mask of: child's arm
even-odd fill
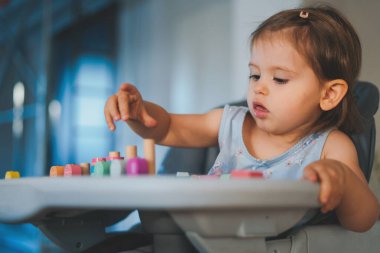
[[[339,131],[332,131],[329,136],[324,147],[322,160],[313,163],[306,167],[304,171],[305,178],[314,181],[320,181],[320,201],[322,205],[322,212],[326,212],[335,209],[339,220],[343,227],[353,231],[362,232],[369,230],[379,218],[379,204],[375,196],[368,185],[359,166],[358,159],[355,147],[351,140],[343,133]]]
[[[138,90],[132,84],[122,84],[118,92],[108,99],[104,109],[105,117],[108,125],[111,130],[115,129],[114,121],[121,120],[125,121],[139,135],[144,138],[153,138],[158,144],[170,146],[195,147],[203,147],[216,145],[218,136],[219,126],[222,114],[221,109],[211,111],[205,114],[196,114],[188,115],[170,114],[163,108],[155,104],[143,100]]]

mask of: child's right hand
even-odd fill
[[[134,85],[126,83],[121,85],[117,93],[109,97],[105,105],[104,109],[104,113],[106,121],[108,126],[111,131],[115,130],[115,126],[114,121],[122,120],[126,122],[130,120],[140,122],[143,126],[148,127],[153,127],[157,125],[157,121],[147,112],[144,102],[140,93]]]

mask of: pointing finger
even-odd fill
[[[111,131],[115,129],[114,120],[116,120],[120,119],[120,117],[119,112],[117,106],[117,99],[115,95],[114,95],[110,97],[106,103],[106,104],[104,108],[104,113],[107,124]]]
[[[129,111],[129,100],[128,93],[124,92],[119,92],[118,95],[118,103],[121,116],[121,119],[125,121],[129,119],[130,116]]]
[[[108,100],[106,104],[106,106],[105,110],[108,111],[113,120],[116,121],[120,119],[120,113],[118,107],[118,100],[116,95],[112,95]]]

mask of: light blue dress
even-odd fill
[[[303,168],[314,161],[320,160],[324,144],[331,130],[318,133],[314,133],[305,137],[287,151],[272,159],[266,160],[257,159],[249,153],[243,141],[242,133],[244,120],[246,115],[249,111],[247,107],[240,107],[225,105],[218,136],[220,152],[214,164],[208,174],[229,174],[234,169],[249,169],[258,171],[262,171],[265,179],[292,179],[297,180],[303,178]],[[295,226],[296,227],[303,225],[317,214],[318,209],[310,209],[304,216]]]
[[[242,133],[244,118],[249,111],[247,107],[239,107],[226,105],[222,117],[218,140],[219,142],[220,152],[214,164],[208,174],[227,174],[234,169],[249,169],[263,172],[264,177],[268,179],[302,179],[304,167],[315,161],[320,160],[324,144],[330,131],[315,133],[305,137],[287,151],[272,159],[266,160],[257,159],[249,153],[243,141]]]

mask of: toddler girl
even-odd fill
[[[267,178],[285,178],[298,179],[305,178],[311,181],[320,183],[320,200],[323,213],[334,209],[340,222],[345,228],[355,231],[365,231],[371,228],[379,217],[379,206],[376,198],[369,188],[359,166],[355,145],[344,132],[354,128],[358,115],[353,96],[353,87],[359,73],[361,62],[361,47],[359,39],[351,24],[335,9],[325,6],[282,11],[274,15],[262,23],[251,36],[251,55],[249,65],[250,72],[247,98],[248,108],[242,107],[227,106],[223,109],[216,109],[204,114],[191,114],[187,115],[171,114],[158,105],[143,100],[137,89],[132,84],[122,84],[118,92],[108,99],[104,111],[107,123],[111,130],[115,129],[114,121],[123,120],[138,134],[144,138],[153,138],[158,144],[170,146],[195,147],[220,146],[220,153],[209,173],[216,174],[228,173],[233,169],[249,169],[262,171]]]

